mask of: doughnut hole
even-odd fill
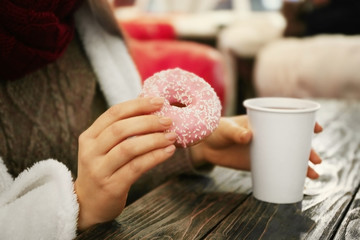
[[[188,107],[186,105],[180,102],[174,102],[170,103],[170,105],[176,107],[181,108]]]
[[[193,103],[194,99],[194,98],[190,92],[189,93],[189,89],[186,89],[180,86],[174,86],[174,89],[177,89],[177,91],[173,90],[169,91],[170,98],[169,96],[167,97],[170,105],[176,107],[180,108],[184,108],[189,106],[189,104]]]

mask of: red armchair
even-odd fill
[[[219,97],[223,108],[223,113],[226,113],[226,75],[224,63],[220,52],[214,48],[207,45],[194,42],[177,40],[175,31],[170,21],[145,16],[140,19],[121,21],[120,24],[126,37],[130,53],[137,67],[143,81],[144,80],[155,73],[162,70],[178,67],[194,73],[203,78],[212,86]]]

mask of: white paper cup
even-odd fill
[[[253,138],[251,144],[251,165],[253,192],[254,197],[259,200],[274,203],[285,204],[298,202],[303,199],[304,184],[306,176],[311,146],[312,137],[314,133],[315,119],[315,113],[321,107],[318,103],[307,100],[292,98],[285,98],[269,97],[267,98],[256,98],[245,100],[243,104],[246,108],[250,126],[253,132]]]

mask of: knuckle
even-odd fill
[[[159,118],[161,118],[155,115],[151,114],[152,115],[146,115],[142,120],[142,124],[144,124],[144,127],[150,130],[154,131],[165,130],[167,127],[167,125],[164,125],[160,123]]]
[[[79,149],[78,154],[78,160],[79,164],[80,164],[85,167],[89,165],[88,160],[90,158],[91,154],[89,150],[85,149]]]
[[[119,147],[119,151],[121,156],[128,157],[129,157],[133,154],[131,154],[132,152],[132,148],[127,144],[120,144]]]
[[[95,169],[90,167],[90,168],[87,169],[87,176],[90,180],[91,179],[95,180],[95,182],[102,186],[103,185],[103,181],[101,181],[101,177],[100,179],[98,172]]]
[[[83,144],[87,141],[88,137],[87,131],[85,131],[81,133],[78,138],[78,142],[79,144]]]
[[[115,123],[111,125],[110,128],[111,133],[115,136],[118,136],[122,134],[124,130],[123,129],[122,125],[119,123]]]
[[[97,178],[98,182],[97,180],[98,185],[102,192],[106,192],[107,194],[111,194],[112,191],[110,191],[110,182],[106,180],[108,179],[106,178],[98,178],[96,174],[95,176],[96,173],[92,173],[94,174],[93,176]]]
[[[121,113],[119,105],[120,104],[112,106],[107,110],[107,113],[110,117],[117,118],[121,115]]]
[[[148,115],[148,121],[152,128],[161,129],[167,128],[165,127],[167,123],[164,125],[160,123],[160,118],[163,118],[155,115]]]
[[[119,199],[121,195],[116,191],[113,190],[117,188],[114,188],[107,185],[103,186],[102,185],[101,191],[104,196],[106,196],[106,198],[111,199]]]
[[[129,167],[130,171],[136,174],[136,173],[140,173],[142,169],[141,165],[136,162],[138,161],[130,161],[129,163]]]
[[[124,193],[121,191],[119,191],[119,183],[109,182],[110,181],[105,181],[101,187],[101,191],[107,198],[112,199],[120,199],[124,197]]]
[[[78,160],[82,165],[87,164],[88,161],[86,160],[89,159],[92,155],[92,147],[89,147],[92,145],[85,133],[83,133],[79,136],[78,143]]]
[[[78,168],[81,168],[87,171],[92,171],[94,159],[94,155],[91,149],[92,148],[86,148],[78,151]]]
[[[149,161],[153,162],[154,161],[158,159],[159,157],[157,153],[157,151],[152,151],[151,153],[150,151],[149,157]]]
[[[159,151],[155,151],[157,150],[153,151],[148,154],[147,161],[151,163],[157,162],[161,157],[159,154]]]
[[[141,107],[148,108],[150,101],[151,97],[141,97],[136,100],[140,101],[138,102]]]

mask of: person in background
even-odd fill
[[[360,2],[356,0],[316,0],[294,1],[287,0],[283,2],[282,12],[287,20],[288,24],[285,32],[285,36],[295,36],[299,37],[310,36],[321,34],[336,34],[355,35],[360,33],[360,19],[357,17],[360,10]]]
[[[305,13],[303,18],[306,26],[306,30],[305,35],[308,36],[320,34],[336,34],[355,35],[360,33],[360,20],[358,16],[360,9],[360,1],[354,0],[313,0],[313,9]]]
[[[74,0],[41,1],[27,0],[16,1],[2,0],[0,6],[0,123],[0,239],[73,239],[77,233],[96,224],[112,220],[120,214],[125,206],[172,176],[184,173],[205,174],[217,165],[250,171],[249,148],[252,134],[245,115],[221,119],[219,126],[210,137],[189,149],[176,149],[174,145],[176,134],[164,132],[172,125],[172,119],[159,117],[149,114],[163,107],[164,98],[137,98],[141,88],[141,82],[127,50],[123,39],[108,34],[97,22],[85,2]],[[310,155],[310,161],[317,164],[322,161],[313,150]],[[309,167],[308,177],[317,178],[318,174]],[[321,126],[315,125],[315,132],[321,132]]]

